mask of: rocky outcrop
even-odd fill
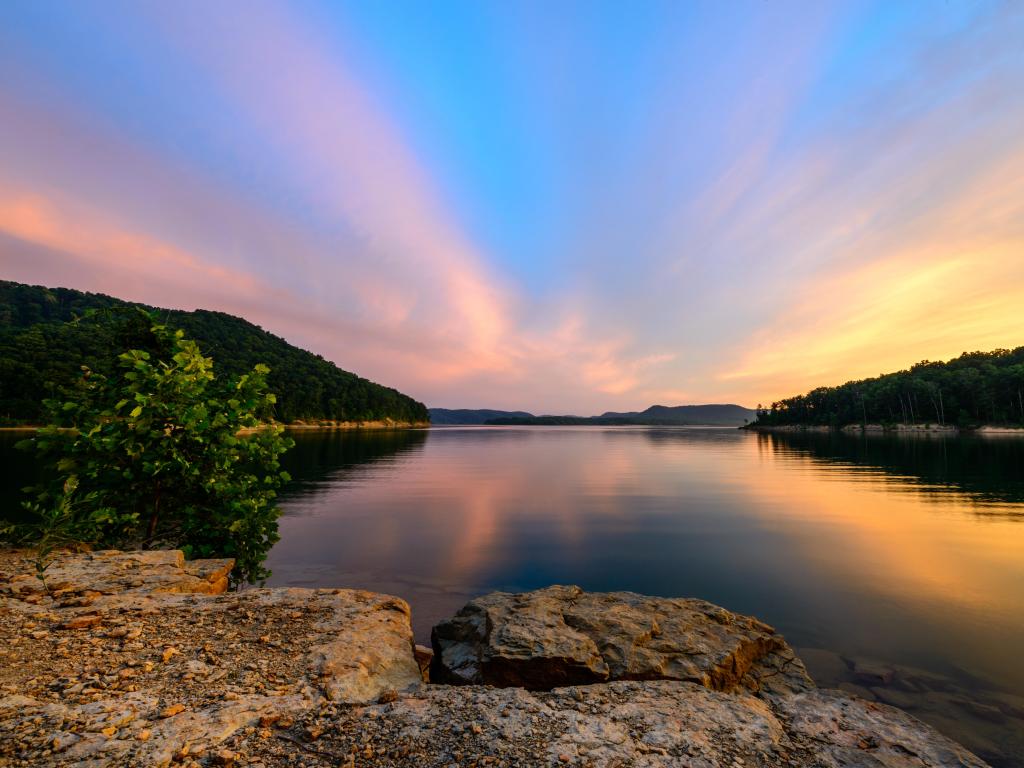
[[[33,576],[31,564],[15,556],[0,559],[0,730],[0,765],[159,765],[204,755],[240,728],[292,719],[319,703],[363,704],[421,683],[421,671],[414,657],[408,604],[398,598],[354,590],[257,589],[212,595],[230,563],[184,562],[180,552],[100,553],[61,556],[47,569],[45,583]]]
[[[155,550],[128,552],[109,550],[71,556],[66,553],[46,563],[40,577],[24,564],[7,577],[5,587],[8,593],[28,602],[45,597],[54,598],[59,606],[86,605],[101,597],[162,593],[221,594],[228,589],[228,577],[234,564],[233,559],[213,559],[186,561],[182,552],[177,550]]]
[[[690,681],[720,692],[740,689],[781,691],[808,690],[814,686],[802,664],[782,637],[766,624],[697,599],[650,597],[627,592],[587,593],[575,586],[555,586],[524,594],[493,593],[471,601],[457,615],[433,628],[432,639],[434,650],[431,680],[435,682],[524,687],[537,690],[618,680],[671,680]]]
[[[48,568],[45,583],[32,575],[32,564],[16,554],[0,553],[0,766],[294,766],[517,766],[748,768],[984,768],[976,756],[899,710],[840,691],[817,690],[784,640],[769,626],[698,600],[669,600],[626,593],[588,594],[567,586],[521,595],[494,594],[474,601],[435,632],[435,654],[414,647],[407,604],[397,598],[355,590],[255,589],[216,595],[226,562],[185,563],[178,553],[107,553],[62,556]],[[434,676],[447,676],[463,685],[424,685],[422,674],[428,663]],[[468,685],[477,678],[510,687],[516,679],[534,689]],[[578,678],[584,684],[558,687],[559,682]]]
[[[428,767],[463,766],[577,766],[581,768],[981,768],[985,765],[963,748],[902,713],[837,692],[815,691],[784,697],[790,709],[776,709],[771,701],[746,693],[720,693],[694,683],[671,681],[627,681],[534,692],[519,688],[428,686],[398,697],[394,702],[353,709],[310,710],[288,733],[324,757],[324,765]],[[295,750],[291,742],[240,733],[227,742],[229,748],[267,766],[284,765]]]

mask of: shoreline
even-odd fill
[[[288,430],[300,431],[313,430],[358,430],[365,429],[369,430],[392,429],[415,429],[431,427],[431,422],[396,421],[388,419],[382,420],[305,423],[300,421],[284,424],[277,424]]]
[[[385,420],[364,421],[366,422],[353,421],[320,423],[307,423],[303,422],[283,423],[275,422],[256,427],[242,429],[239,433],[247,433],[271,426],[280,426],[287,430],[302,431],[327,430],[359,430],[414,429],[427,428],[431,426],[430,422],[410,422]],[[0,432],[34,432],[45,427],[42,425],[14,425],[10,426],[0,426]]]
[[[401,597],[352,589],[259,588],[226,592],[232,559],[185,560],[179,550],[60,552],[41,581],[23,552],[0,551],[0,763],[56,767],[87,762],[95,766],[283,766],[287,765],[410,768],[451,765],[604,768],[625,765],[672,768],[682,765],[808,768],[840,764],[905,765],[908,752],[920,768],[987,768],[977,755],[899,708],[844,690],[816,686],[796,652],[771,625],[698,599],[650,597],[629,592],[589,593],[573,585],[479,596],[433,629],[431,648],[414,645],[409,606]],[[861,676],[885,678],[890,672],[865,665]]]
[[[926,424],[897,424],[893,425],[871,424],[864,425],[851,424],[838,427],[823,425],[763,425],[749,424],[739,428],[755,432],[803,433],[827,433],[905,435],[978,436],[1024,436],[1024,427],[1017,427],[998,425],[984,425],[973,428],[962,428],[950,425]]]

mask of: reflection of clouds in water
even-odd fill
[[[765,515],[785,531],[788,539],[802,543],[805,556],[824,570],[841,573],[842,580],[907,603],[930,601],[960,605],[966,610],[996,614],[1024,610],[1017,582],[1005,580],[1007,573],[1024,575],[1024,539],[1012,522],[994,520],[984,525],[962,512],[972,503],[967,495],[945,488],[941,493],[877,471],[852,472],[840,464],[822,462],[810,453],[769,449],[762,459],[739,477],[745,482],[736,488],[748,497],[747,508],[755,515]]]
[[[283,498],[291,515],[282,521],[282,540],[270,555],[276,583],[342,584],[396,592],[411,601],[420,636],[433,621],[459,608],[467,594],[571,581],[592,589],[628,589],[656,594],[697,595],[773,621],[802,641],[878,654],[928,652],[989,676],[1010,663],[1006,651],[1024,638],[1024,526],[972,514],[978,503],[951,481],[935,489],[910,472],[914,457],[928,465],[935,456],[919,449],[893,449],[901,459],[862,463],[826,442],[813,448],[734,430],[561,428],[435,429],[408,444],[360,445],[361,437],[329,438],[349,447],[307,447],[318,469],[307,474],[303,493]],[[974,460],[949,465],[970,469]]]

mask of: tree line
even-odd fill
[[[768,407],[758,405],[756,425],[805,425],[838,427],[850,424],[937,424],[970,428],[985,424],[1008,425],[1024,425],[1024,346],[1012,350],[1000,349],[990,352],[969,352],[946,362],[923,361],[906,370],[829,387],[821,387],[804,394],[774,402]]]
[[[40,423],[44,417],[42,400],[48,397],[59,398],[71,389],[82,373],[82,366],[105,373],[119,351],[139,345],[149,331],[116,310],[126,307],[142,308],[167,325],[181,329],[217,361],[219,373],[233,378],[245,374],[258,364],[268,365],[267,386],[279,396],[271,415],[279,421],[367,421],[388,419],[403,422],[427,422],[430,418],[425,405],[391,388],[382,386],[341,369],[319,355],[301,349],[243,319],[219,312],[200,310],[189,312],[148,307],[101,294],[0,281],[0,420],[7,423]]]

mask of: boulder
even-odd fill
[[[451,619],[438,624],[432,631],[434,654],[429,678],[434,682],[523,687],[534,690],[619,680],[676,680],[693,682],[717,691],[744,689],[774,692],[811,689],[813,685],[803,665],[780,634],[764,623],[697,599],[650,597],[628,592],[588,593],[576,586],[557,586],[522,594],[494,593],[472,600]]]

